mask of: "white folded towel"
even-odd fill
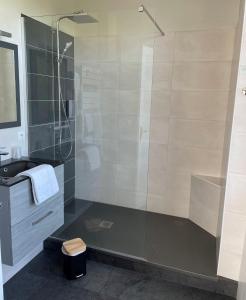
[[[33,196],[34,201],[36,205],[38,205],[42,203],[59,192],[59,187],[54,169],[51,165],[45,164],[43,164],[28,170],[22,172],[16,175],[17,176],[26,176],[30,178],[31,180]]]

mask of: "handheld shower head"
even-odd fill
[[[63,54],[65,54],[71,46],[72,46],[73,42],[67,42],[63,51]]]
[[[71,46],[72,46],[73,42],[67,42],[63,51],[62,54],[60,54],[59,58],[57,60],[59,64],[61,64],[66,53]]]

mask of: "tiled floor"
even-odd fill
[[[4,286],[5,300],[83,300],[114,300],[118,299],[123,300],[208,300],[231,300],[232,298],[211,293],[159,280],[154,280],[145,274],[114,267],[91,261],[88,261],[87,268],[87,275],[74,281],[69,281],[63,277],[62,270],[62,258],[57,252],[50,250],[45,250],[30,263]]]
[[[81,200],[75,200],[68,205],[65,210],[66,219],[65,226],[53,235],[56,237],[65,240],[80,237],[92,248],[98,249],[136,258],[156,264],[161,266],[165,266],[211,277],[216,277],[216,239],[211,235],[187,219],[133,209]]]

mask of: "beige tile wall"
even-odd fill
[[[81,38],[76,52],[82,74],[82,88],[83,100],[80,104],[82,109],[81,120],[77,122],[77,140],[81,141],[77,148],[78,163],[77,168],[78,178],[83,174],[86,180],[76,183],[77,197],[137,208],[184,217],[189,217],[191,174],[197,174],[221,177],[221,168],[229,89],[234,36],[234,28],[227,29],[169,32],[163,37],[155,35],[145,36],[97,36]],[[82,162],[88,158],[86,151],[98,152],[100,159],[100,167],[96,171],[88,164]],[[93,124],[91,132],[82,128],[86,128],[84,116],[89,114]],[[134,198],[123,199],[122,195]],[[104,176],[107,180],[101,181]]]
[[[230,85],[231,66],[233,54],[234,33],[233,29],[209,30],[174,32],[168,32],[166,36],[154,40],[154,58],[151,113],[150,147],[149,152],[149,185],[147,206],[148,210],[184,217],[189,217],[191,174],[197,174],[221,177],[221,169],[228,100]]]

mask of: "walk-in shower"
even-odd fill
[[[83,12],[31,19],[26,19],[26,31],[28,56],[29,104],[29,143],[31,156],[64,160],[65,180],[64,186],[65,208],[65,225],[52,237],[59,240],[81,237],[91,248],[154,264],[212,277],[216,275],[216,239],[218,234],[216,224],[208,229],[204,224],[212,225],[209,207],[216,202],[196,195],[207,195],[206,184],[201,185],[196,178],[205,177],[220,178],[223,143],[223,134],[225,127],[227,93],[230,69],[228,41],[231,37],[229,31],[216,28],[203,17],[200,25],[193,24],[192,15],[180,17],[176,9],[171,12],[142,6],[131,9],[90,11],[90,15]],[[200,211],[208,211],[201,216],[207,220],[205,224],[199,215]],[[217,220],[217,212],[213,211],[213,218]],[[203,22],[208,22],[207,28],[203,28]]]

